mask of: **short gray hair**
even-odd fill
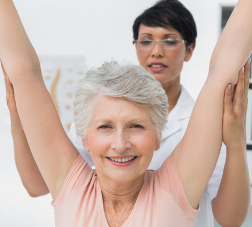
[[[86,73],[86,77],[80,80],[77,85],[74,104],[74,118],[77,134],[83,138],[87,138],[87,130],[92,114],[92,106],[96,97],[101,94],[109,96],[122,98],[130,101],[138,105],[150,108],[149,109],[152,120],[159,139],[161,136],[161,132],[167,121],[168,109],[168,102],[166,94],[160,83],[149,73],[143,67],[127,63],[120,64],[115,61],[108,62],[105,62],[100,68],[92,68]]]

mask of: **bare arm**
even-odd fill
[[[66,135],[60,121],[52,101],[42,79],[38,58],[26,34],[12,1],[10,0],[0,0],[0,57],[6,72],[14,88],[17,109],[29,146],[32,152],[33,156],[53,198],[56,198],[62,186],[67,173],[79,154]]]
[[[230,90],[226,90],[225,95],[224,102],[223,125],[223,141],[226,145],[227,149],[227,156],[222,179],[216,198],[213,199],[212,204],[213,211],[215,218],[221,226],[241,226],[245,220],[249,210],[250,204],[250,195],[251,191],[250,186],[250,182],[246,157],[246,123],[247,101],[247,96],[249,84],[249,79],[250,65],[248,60],[245,66],[245,75],[241,70],[239,77],[239,82],[233,92]],[[243,105],[239,106],[239,102],[237,100],[242,94],[244,90],[244,96]],[[243,82],[243,76],[245,76],[244,83]],[[241,85],[244,84],[244,89]]]
[[[234,10],[212,54],[208,77],[201,91],[197,100],[185,135],[175,150],[173,156],[184,186],[187,197],[192,207],[197,208],[201,197],[206,186],[211,176],[218,158],[221,146],[222,138],[222,127],[223,105],[224,91],[228,83],[236,84],[239,70],[243,67],[251,52],[252,48],[252,28],[249,23],[252,19],[252,0],[240,0]]]
[[[16,165],[23,184],[30,196],[35,197],[47,194],[49,191],[45,182],[39,170],[30,150],[22,125],[20,121],[16,107],[14,92],[13,87],[6,75],[4,71],[5,76],[6,96],[7,105],[10,112],[11,124],[11,131],[13,139],[14,147],[14,152]]]
[[[250,184],[247,166],[246,156],[246,152],[244,149],[236,150],[227,149],[227,157],[226,164],[224,170],[222,181],[219,188],[217,196],[212,201],[212,208],[214,216],[218,223],[222,226],[240,226],[245,220],[249,211],[250,203]]]

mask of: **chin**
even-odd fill
[[[135,180],[141,176],[146,172],[144,171],[143,173],[138,173],[139,171],[135,170],[129,171],[131,172],[121,170],[117,171],[114,171],[113,169],[113,175],[107,176],[116,183],[122,183],[120,184],[124,183],[131,182]],[[138,174],[136,174],[137,172]]]
[[[167,78],[168,80],[167,75],[156,73],[154,74],[152,74],[156,80],[160,82],[161,84],[165,84],[166,81],[167,83]]]

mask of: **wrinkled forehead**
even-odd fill
[[[93,104],[91,121],[92,123],[103,122],[108,122],[113,123],[111,122],[117,123],[115,122],[128,123],[132,122],[137,123],[147,124],[152,124],[152,121],[149,108],[147,107],[140,106],[135,103],[122,98],[113,97],[104,95],[99,95],[101,96],[97,97]]]

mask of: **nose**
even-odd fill
[[[129,136],[128,133],[123,130],[117,131],[116,131],[113,139],[112,146],[111,144],[112,149],[116,150],[118,153],[122,153],[126,150],[131,148],[131,144],[129,140]]]
[[[164,51],[162,47],[160,42],[156,42],[155,44],[154,42],[154,47],[152,49],[151,53],[152,57],[157,57],[155,58],[163,57],[164,55]]]

